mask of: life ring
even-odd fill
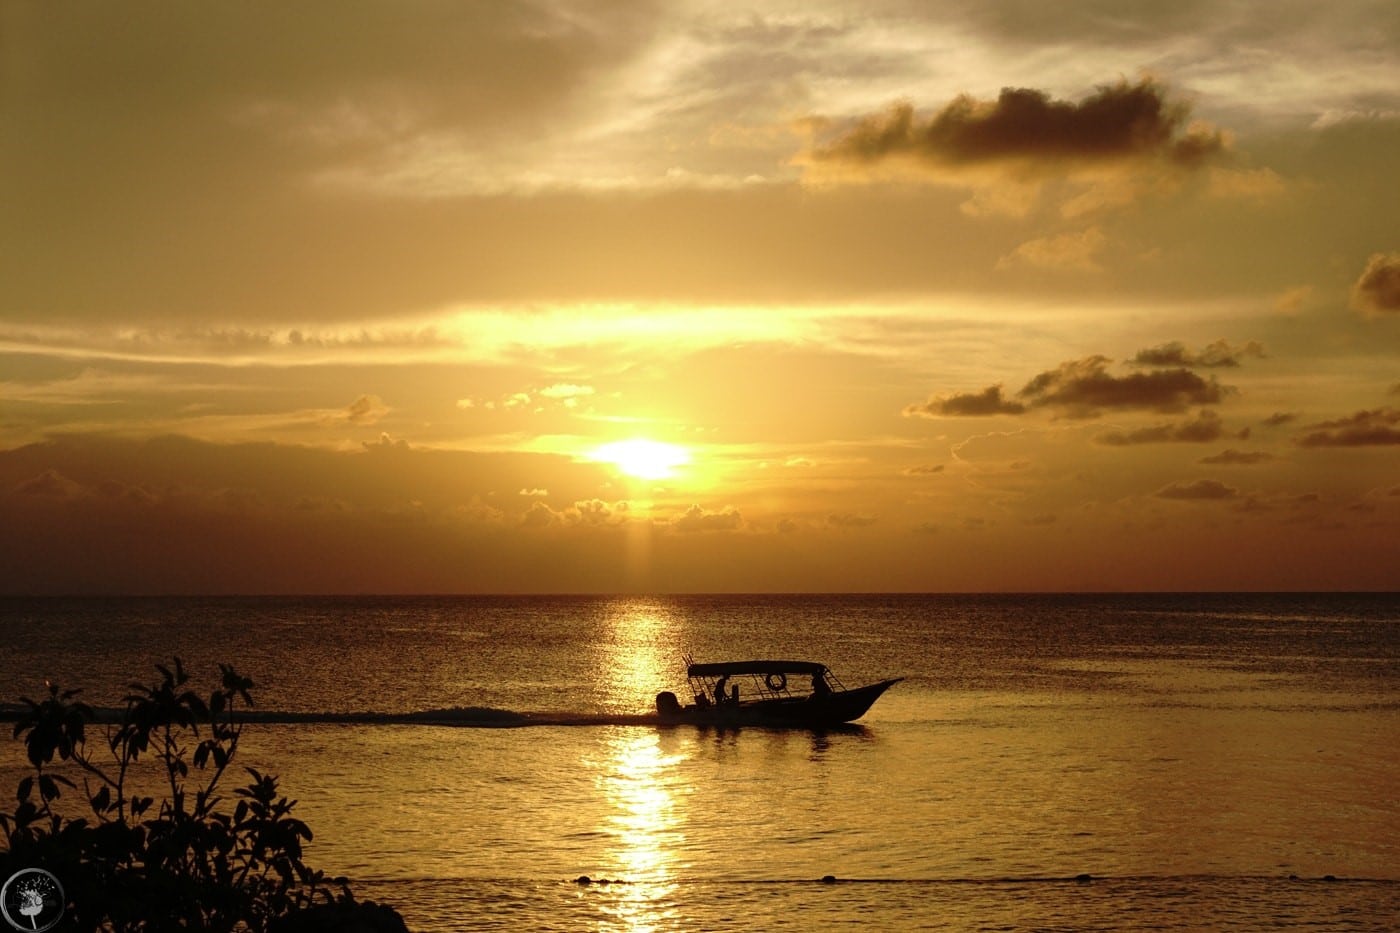
[[[787,683],[787,679],[785,674],[780,672],[772,672],[767,675],[765,679],[765,683],[769,690],[775,692],[779,692],[785,690]]]

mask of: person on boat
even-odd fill
[[[812,698],[829,696],[832,692],[830,685],[826,681],[823,673],[819,672],[812,675]]]
[[[715,702],[717,706],[723,705],[727,702],[728,698],[726,686],[729,675],[723,675],[714,686]]]

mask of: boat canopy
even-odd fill
[[[820,675],[826,672],[826,665],[815,662],[784,660],[750,660],[744,661],[692,664],[688,666],[687,673],[688,677],[716,677],[742,675],[756,675],[763,676],[771,674]]]

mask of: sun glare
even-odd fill
[[[672,477],[678,468],[690,463],[690,454],[683,448],[675,445],[643,439],[633,439],[609,443],[596,448],[591,455],[592,459],[613,464],[624,473],[635,478],[647,480],[658,480]]]

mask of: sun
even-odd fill
[[[676,470],[690,462],[690,455],[686,449],[679,446],[645,439],[631,439],[605,444],[593,450],[590,455],[592,459],[613,464],[623,473],[638,479],[649,480],[667,479],[675,475]]]

